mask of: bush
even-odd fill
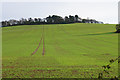
[[[116,33],[120,33],[120,24],[117,24],[116,27],[116,31],[117,29]]]

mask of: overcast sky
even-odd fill
[[[81,18],[85,18],[89,17],[91,19],[95,19],[99,21],[103,21],[105,23],[115,24],[118,23],[118,1],[120,0],[16,0],[19,2],[17,2],[14,0],[2,0],[2,20],[17,19],[17,20],[21,18],[27,18],[31,17],[33,18],[37,17],[44,18],[50,15],[59,15],[63,17],[66,16],[72,15],[76,15],[76,14],[80,16]]]

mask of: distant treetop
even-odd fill
[[[103,24],[103,22],[99,21],[94,20],[96,19],[83,19],[77,15],[73,16],[69,15],[70,16],[65,16],[64,18],[60,16],[56,15],[51,15],[53,16],[49,15],[48,17],[42,19],[40,18],[30,18],[26,19],[22,18],[19,20],[9,19],[11,20],[5,21],[0,22],[2,23],[2,27],[10,26],[21,25],[33,25],[48,24],[62,24],[77,23],[90,23]]]

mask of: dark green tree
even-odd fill
[[[46,17],[47,23],[52,23],[53,20],[51,16],[49,15],[50,16]]]
[[[68,17],[66,15],[64,19],[65,21],[65,23],[69,23],[70,21]]]
[[[56,24],[59,23],[64,23],[64,19],[60,16],[54,15],[52,17],[52,22]]]
[[[74,23],[75,21],[75,17],[70,15],[69,16],[70,23]]]
[[[88,21],[86,19],[82,19],[82,23],[86,23]]]
[[[78,22],[79,17],[77,16],[79,15],[75,15],[75,22]]]

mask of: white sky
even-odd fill
[[[74,15],[78,15],[82,18],[87,18],[87,17],[98,20],[99,21],[103,21],[104,23],[117,24],[118,22],[118,1],[120,0],[16,0],[1,0],[2,4],[2,20],[17,19],[23,18],[27,18],[32,17],[32,18],[37,17],[44,18],[48,16],[49,15],[59,15],[63,17],[65,16]]]
[[[118,21],[120,25],[120,0],[118,6],[119,6],[118,11]]]
[[[120,0],[1,0],[1,2],[118,2]]]

